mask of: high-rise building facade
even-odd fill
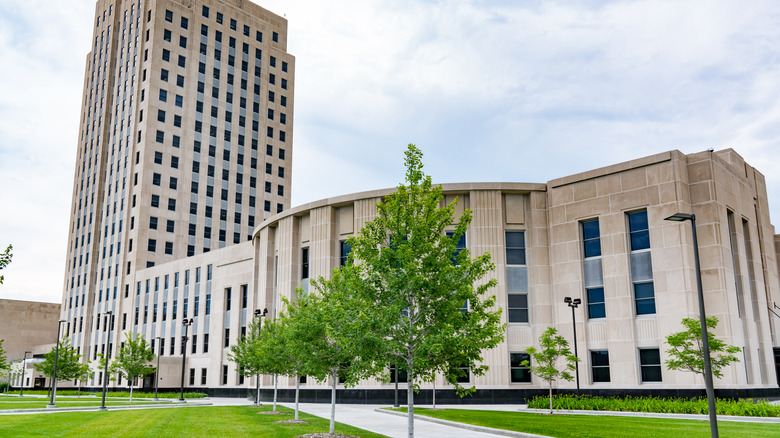
[[[138,271],[251,240],[253,230],[263,219],[289,207],[290,199],[295,58],[287,52],[287,21],[247,0],[101,0],[97,1],[91,50],[86,60],[61,315],[64,331],[87,360],[94,360],[107,346],[115,351],[128,318],[148,319],[146,306],[157,308],[157,303],[140,303],[134,300],[138,286],[135,278]]]

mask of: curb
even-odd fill
[[[652,418],[697,420],[704,421],[709,421],[708,415],[698,414],[681,414],[665,413],[643,412],[611,411],[577,410],[553,410],[554,414],[567,415],[613,416]],[[780,424],[780,417],[757,417],[717,415],[718,422],[723,421],[735,422]],[[549,414],[549,409],[520,409],[519,412],[523,412],[541,414]]]
[[[414,415],[414,420],[420,420],[477,432],[487,433],[502,436],[518,438],[552,438],[547,436],[528,433],[518,432],[473,425],[445,420],[419,415]],[[396,416],[407,417],[407,414],[401,412],[389,411],[385,409],[379,408],[374,411]]]

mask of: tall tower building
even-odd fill
[[[138,315],[140,305],[132,301],[138,271],[250,240],[253,229],[265,218],[290,207],[293,116],[294,57],[287,52],[287,21],[247,0],[98,0],[96,6],[92,47],[86,59],[62,306],[63,331],[90,361],[108,346],[115,351],[128,316]],[[110,311],[115,316],[113,321],[105,316]]]

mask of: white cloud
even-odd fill
[[[289,19],[288,50],[296,56],[295,124],[293,160],[293,204],[346,193],[396,185],[402,180],[402,149],[412,141],[424,150],[427,171],[439,182],[504,180],[538,182],[678,147],[685,152],[732,147],[766,175],[774,217],[780,217],[780,132],[780,108],[779,3],[768,1],[551,1],[439,0],[361,1],[269,0],[256,3]],[[13,67],[0,69],[0,184],[15,189],[0,191],[0,204],[13,213],[0,215],[0,244],[14,242],[17,256],[7,272],[0,296],[60,298],[84,62],[91,40],[93,1],[7,0],[0,5],[0,65]]]

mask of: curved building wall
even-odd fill
[[[498,285],[488,293],[496,295],[506,327],[506,341],[483,355],[491,370],[484,376],[470,376],[471,384],[484,389],[541,388],[547,384],[533,377],[526,383],[513,372],[511,358],[519,358],[548,326],[555,326],[565,338],[572,340],[572,312],[564,302],[564,297],[582,298],[582,304],[575,311],[581,388],[634,389],[701,388],[701,379],[690,373],[670,371],[662,363],[668,358],[665,336],[681,329],[680,319],[699,315],[690,225],[663,220],[676,212],[696,213],[707,313],[720,319],[716,335],[743,349],[740,362],[725,369],[723,378],[715,380],[718,388],[777,387],[772,351],[775,338],[767,305],[779,300],[773,230],[768,217],[763,177],[731,150],[688,155],[672,151],[540,184],[506,183],[443,184],[444,202],[459,198],[458,211],[473,209],[473,221],[466,234],[466,244],[473,255],[491,251]],[[294,301],[296,287],[307,289],[310,277],[327,276],[341,262],[341,241],[354,234],[376,215],[376,204],[393,189],[347,195],[303,205],[264,221],[254,232],[255,286],[259,301],[276,316],[283,296]],[[515,265],[507,261],[506,233],[523,233],[526,265]],[[370,380],[359,386],[366,388],[392,388],[392,384]],[[574,388],[576,382],[563,382],[558,386]],[[326,387],[309,381],[306,387]],[[595,238],[601,251],[592,251]],[[448,387],[442,379],[435,387]],[[594,237],[594,220],[599,224]]]

